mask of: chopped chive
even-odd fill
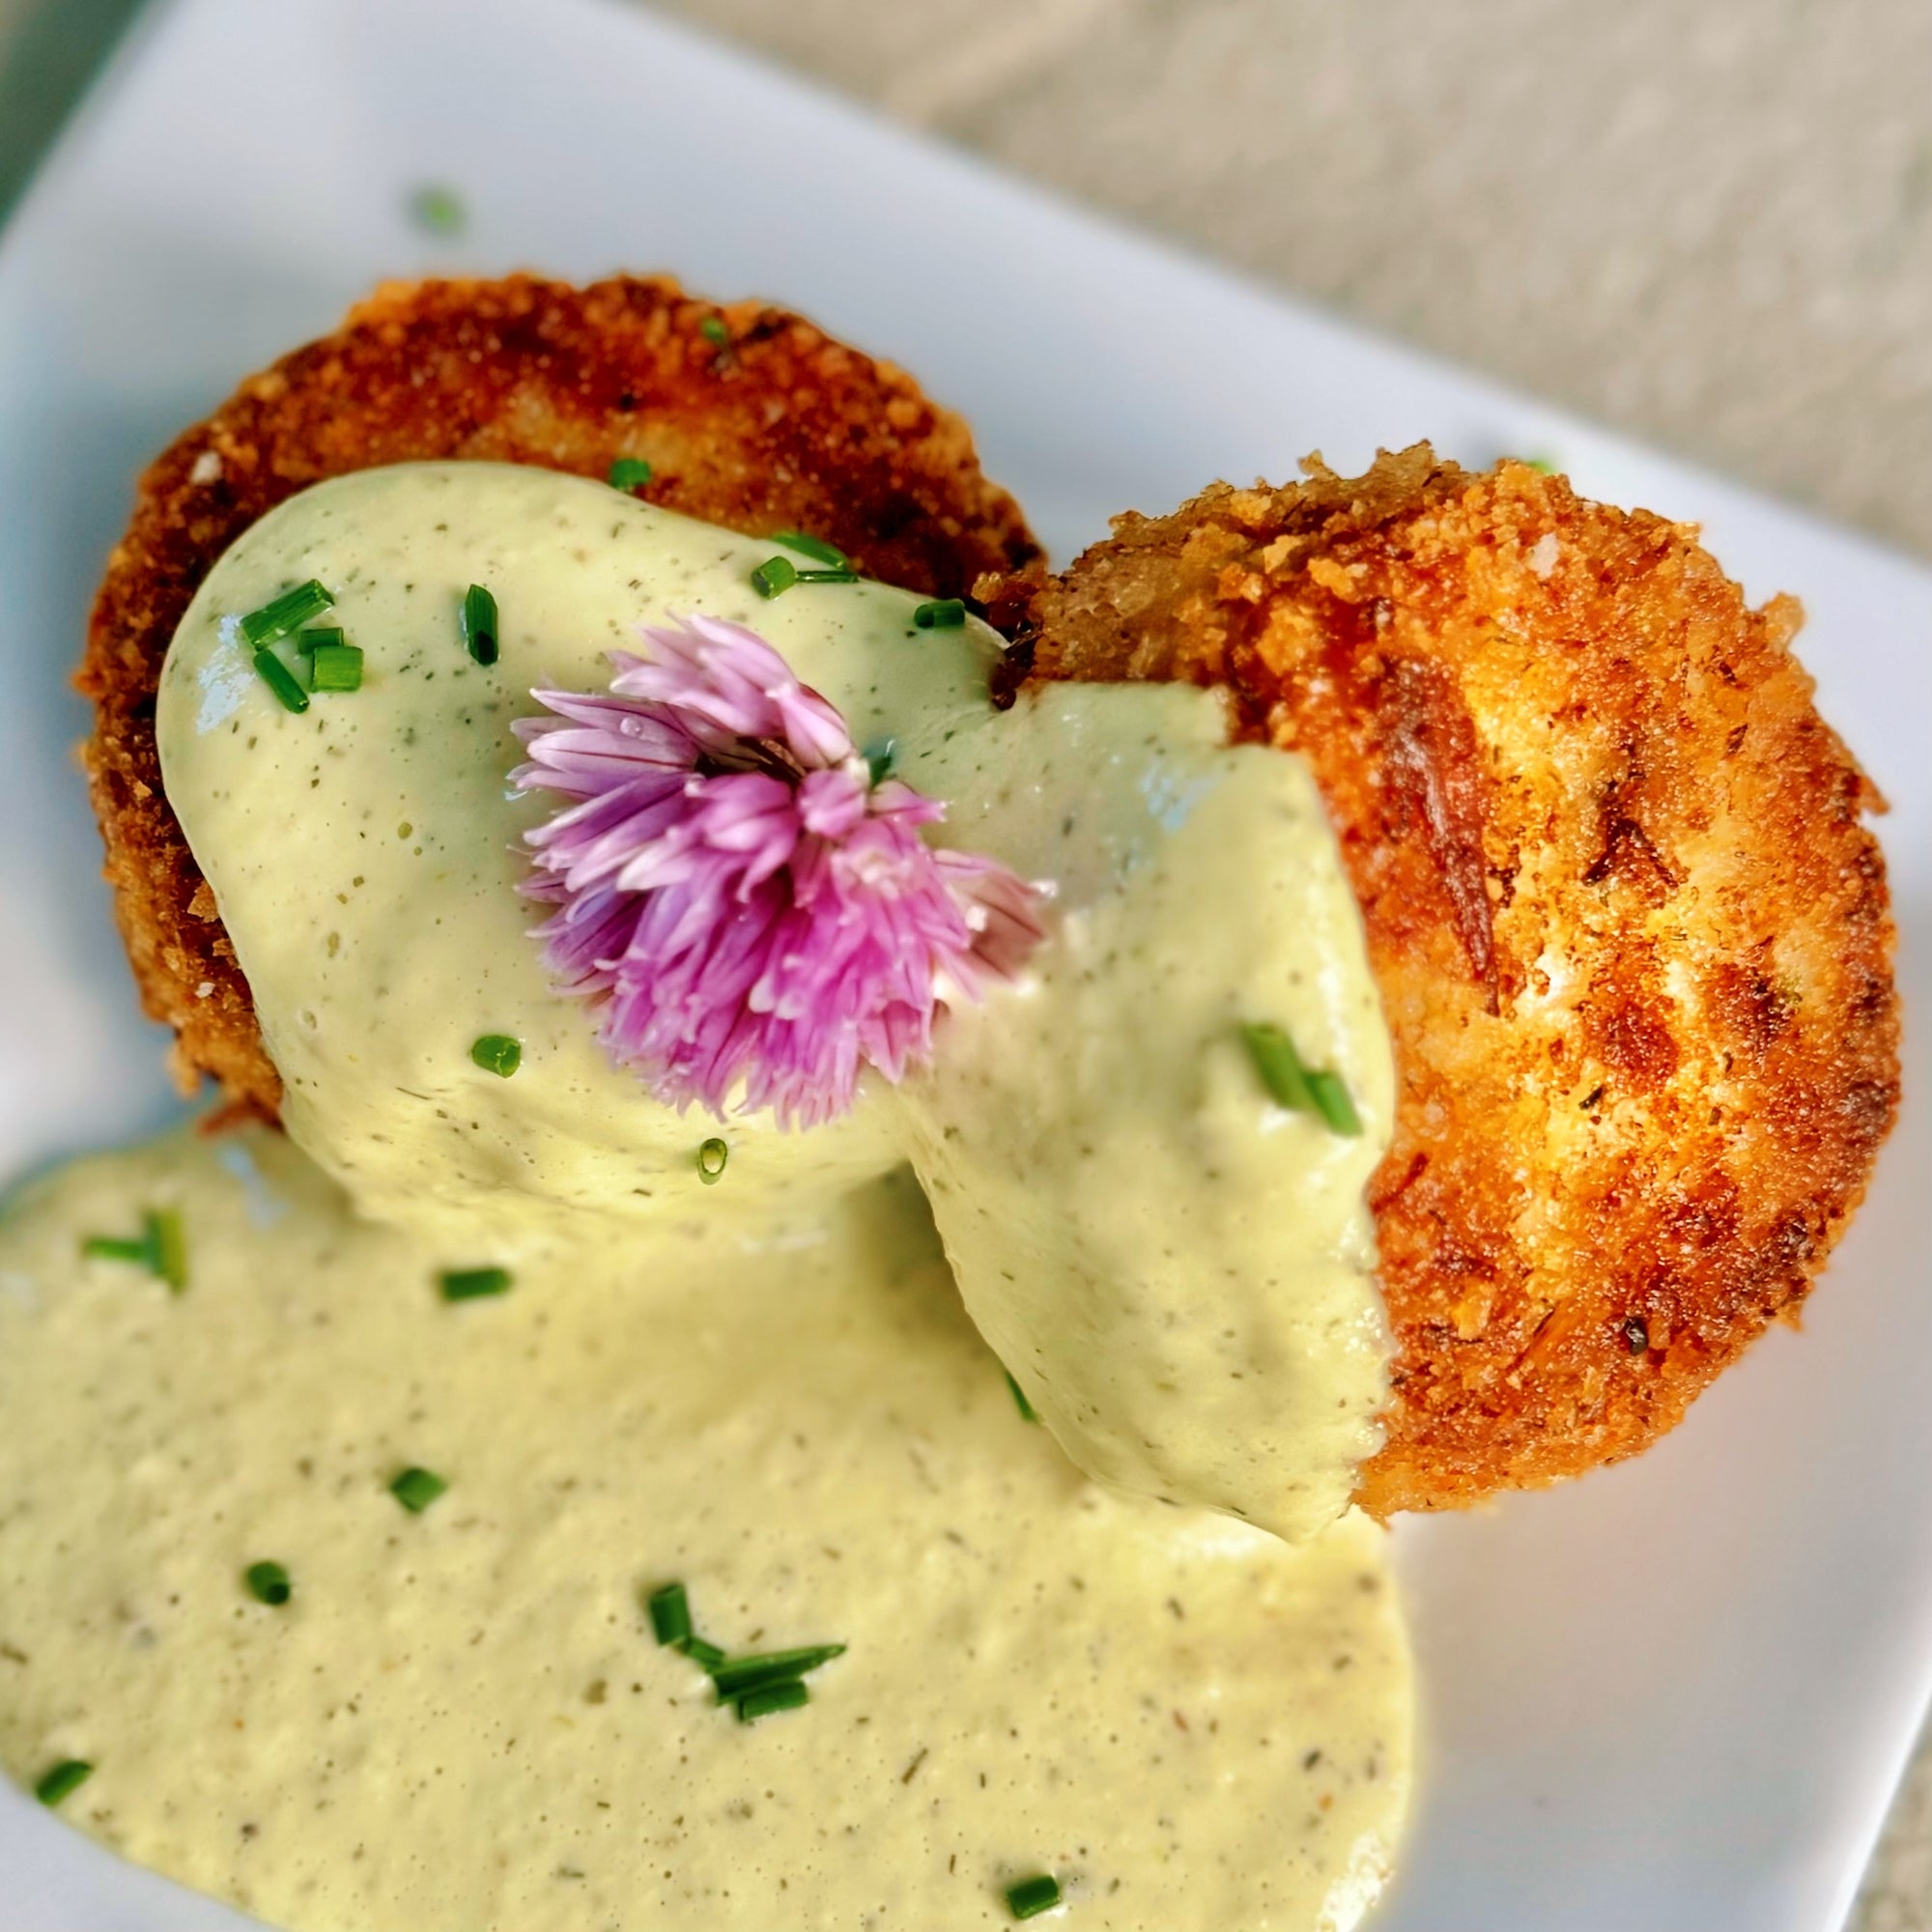
[[[462,607],[462,636],[469,655],[478,664],[486,667],[496,663],[498,656],[498,612],[496,599],[488,589],[472,583],[467,590]]]
[[[442,1299],[452,1302],[500,1295],[508,1292],[513,1279],[509,1270],[500,1266],[483,1267],[441,1271],[439,1280]]]
[[[254,652],[254,665],[258,673],[269,686],[284,708],[295,714],[304,713],[309,708],[309,697],[292,671],[284,665],[271,648],[265,647]]]
[[[1018,1381],[1009,1370],[1005,1375],[1011,1394],[1022,1419],[1029,1423],[1037,1423],[1039,1418]]]
[[[318,580],[312,580],[282,594],[241,619],[241,628],[247,644],[259,651],[262,647],[286,637],[333,605],[334,597]]]
[[[1308,1082],[1306,1070],[1288,1034],[1270,1023],[1253,1023],[1242,1026],[1242,1036],[1255,1068],[1267,1092],[1278,1104],[1293,1111],[1311,1112],[1316,1106]]]
[[[836,568],[805,569],[796,571],[795,576],[798,583],[850,583],[859,582],[858,573],[847,565]]]
[[[1038,1916],[1059,1906],[1064,1900],[1058,1880],[1050,1874],[1040,1874],[1018,1882],[1008,1889],[1004,1896],[1012,1919],[1023,1920]]]
[[[684,1654],[699,1664],[706,1672],[711,1672],[725,1662],[726,1654],[722,1648],[694,1634],[686,1638],[680,1646]]]
[[[751,1722],[768,1715],[804,1706],[810,1700],[808,1686],[796,1679],[788,1679],[767,1685],[739,1696],[734,1700],[739,1722]]]
[[[920,629],[946,629],[962,627],[965,621],[966,610],[963,600],[957,598],[923,602],[917,607],[914,612],[914,623]]]
[[[1345,1137],[1358,1137],[1362,1131],[1362,1124],[1346,1084],[1338,1074],[1324,1070],[1309,1070],[1305,1076],[1307,1086],[1317,1111],[1335,1134]]]
[[[727,344],[729,340],[729,330],[724,322],[719,317],[707,317],[699,324],[699,332],[708,341],[721,346]]]
[[[1273,1099],[1286,1109],[1319,1115],[1334,1134],[1347,1137],[1359,1136],[1363,1125],[1345,1082],[1338,1073],[1306,1067],[1287,1032],[1269,1023],[1250,1023],[1241,1028],[1242,1037],[1257,1072]]]
[[[696,1165],[701,1183],[708,1185],[716,1184],[724,1175],[729,1158],[729,1148],[722,1138],[712,1137],[704,1141],[699,1147],[696,1157]]]
[[[42,1804],[50,1807],[57,1806],[91,1777],[94,1767],[91,1763],[79,1760],[66,1760],[55,1765],[43,1775],[35,1786],[35,1796]]]
[[[443,185],[428,185],[416,189],[409,199],[409,212],[417,224],[430,233],[442,238],[459,236],[467,226],[468,217],[465,204],[455,190]]]
[[[649,1595],[646,1605],[656,1640],[660,1645],[687,1649],[694,1635],[687,1593],[683,1583],[673,1582],[663,1586]]]
[[[363,673],[363,653],[360,647],[344,643],[316,645],[311,652],[311,688],[318,692],[354,692],[361,687]]]
[[[518,1070],[521,1063],[521,1042],[513,1037],[493,1034],[480,1037],[471,1044],[470,1056],[475,1065],[507,1079]]]
[[[845,1653],[846,1645],[839,1643],[730,1659],[712,1668],[720,1704],[781,1681],[798,1679]]]
[[[267,1605],[279,1607],[290,1601],[293,1589],[289,1574],[284,1566],[274,1561],[260,1561],[249,1566],[244,1573],[244,1580],[249,1591],[259,1602]]]
[[[888,738],[866,749],[863,754],[867,762],[869,783],[875,787],[892,774],[896,754],[896,739]]]
[[[186,1288],[186,1264],[185,1242],[180,1215],[172,1209],[148,1210],[143,1219],[143,1239],[151,1271],[178,1294]]]
[[[653,475],[652,466],[647,461],[637,458],[621,458],[611,463],[607,479],[611,487],[628,493],[650,482]]]
[[[117,1237],[98,1236],[84,1238],[81,1245],[83,1255],[89,1258],[144,1264],[150,1260],[150,1247],[145,1237]]]
[[[839,569],[852,569],[849,558],[829,542],[807,533],[793,530],[775,533],[772,540],[795,552],[812,558],[821,564]]]
[[[87,1236],[81,1243],[82,1254],[88,1258],[138,1264],[177,1293],[186,1287],[185,1245],[179,1215],[171,1209],[144,1211],[141,1235],[133,1237]]]
[[[399,1473],[389,1486],[391,1493],[404,1508],[413,1514],[419,1514],[445,1492],[448,1487],[446,1481],[429,1470],[412,1465]]]
[[[761,598],[768,600],[775,598],[794,585],[799,580],[799,571],[786,557],[774,555],[752,571],[750,580],[753,588]]]
[[[293,633],[293,640],[298,649],[306,655],[321,646],[341,645],[346,642],[346,635],[340,626],[311,626]]]

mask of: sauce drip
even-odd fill
[[[1378,1528],[1354,1516],[1299,1550],[1222,1518],[1117,1499],[1087,1483],[1015,1406],[1002,1373],[962,1314],[919,1193],[902,1178],[861,1189],[777,1248],[695,1221],[646,1246],[533,1243],[503,1295],[451,1305],[437,1273],[488,1257],[354,1217],[342,1194],[279,1135],[254,1129],[213,1140],[191,1133],[76,1164],[28,1192],[0,1231],[0,1763],[27,1785],[63,1757],[98,1767],[61,1814],[123,1853],[298,1932],[601,1932],[610,1925],[981,1927],[1006,1923],[1004,1887],[1039,1870],[1061,1878],[1072,1924],[1101,1932],[1348,1927],[1380,1884],[1408,1789],[1410,1664]],[[668,1579],[684,1581],[699,1632],[736,1652],[838,1640],[848,1651],[810,1677],[809,1706],[741,1725],[692,1662],[654,1643],[643,1597]],[[181,1215],[189,1270],[183,1293],[127,1263],[78,1259],[81,1238],[165,1206]],[[387,1485],[413,1464],[449,1485],[420,1515],[401,1508]],[[286,1605],[257,1602],[243,1572],[265,1558],[289,1572]]]

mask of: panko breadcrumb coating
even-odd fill
[[[1812,682],[1788,649],[1801,611],[1788,597],[1752,611],[1688,526],[1580,500],[1563,481],[1517,462],[1472,475],[1416,446],[1349,481],[1311,460],[1307,482],[1278,490],[1213,487],[1170,517],[1128,516],[1057,579],[981,585],[1036,679],[1185,679],[1229,689],[1244,734],[1308,757],[1342,841],[1394,1042],[1400,1097],[1393,1144],[1370,1189],[1397,1353],[1384,1449],[1363,1471],[1359,1499],[1374,1512],[1456,1507],[1501,1489],[1544,1484],[1643,1450],[1774,1318],[1793,1316],[1863,1189],[1898,1102],[1898,1035],[1885,867],[1861,817],[1881,801],[1811,702]]]
[[[867,576],[936,596],[961,595],[980,573],[1021,568],[1039,553],[1013,500],[982,475],[965,423],[927,400],[905,373],[834,341],[803,318],[753,300],[722,307],[688,296],[669,278],[614,278],[582,289],[518,275],[497,282],[447,281],[387,285],[352,312],[339,328],[247,381],[212,417],[181,435],[141,478],[132,522],[108,562],[77,683],[97,708],[86,762],[120,923],[147,1011],[176,1029],[175,1068],[185,1086],[208,1073],[235,1105],[272,1117],[281,1092],[215,906],[161,791],[153,722],[157,676],[172,635],[206,572],[236,536],[284,498],[327,476],[415,459],[477,459],[543,466],[603,478],[620,457],[648,461],[653,478],[637,493],[651,502],[753,535],[801,528],[838,544]]]

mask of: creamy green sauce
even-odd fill
[[[637,626],[690,609],[753,625],[844,712],[861,746],[891,738],[908,778],[945,734],[985,724],[989,631],[918,632],[913,596],[882,585],[801,586],[766,604],[748,580],[775,547],[648,507],[605,486],[532,468],[421,463],[358,473],[302,492],[246,531],[217,562],[180,627],[161,680],[156,726],[167,793],[216,897],[285,1089],[284,1122],[301,1144],[378,1215],[417,1218],[439,1207],[512,1235],[539,1204],[658,1216],[703,1201],[695,1153],[717,1123],[654,1105],[604,1054],[582,1005],[555,997],[527,928],[542,915],[515,890],[527,871],[518,841],[555,801],[508,793],[505,776],[522,758],[509,723],[536,712],[530,686],[605,689],[611,649],[638,649]],[[239,617],[313,576],[336,593],[331,616],[365,652],[363,688],[287,713],[253,670]],[[899,1156],[867,1108],[811,1135],[782,1134],[762,1118],[731,1123],[728,1184],[735,1193],[794,1202],[892,1167]],[[457,624],[466,586],[490,587],[501,615],[500,659],[487,669],[468,658]],[[522,1066],[506,1081],[472,1065],[469,1046],[485,1033],[520,1038]]]
[[[26,1781],[66,1756],[99,1767],[64,1814],[130,1855],[301,1932],[601,1932],[620,1926],[952,1928],[1005,1923],[1004,1886],[1050,1870],[1087,1927],[1321,1932],[1353,1924],[1380,1886],[1408,1788],[1410,1669],[1378,1529],[1346,1510],[1384,1396],[1389,1343],[1362,1188],[1389,1135],[1393,1072],[1354,903],[1306,766],[1273,750],[1230,747],[1216,698],[1187,688],[1064,688],[993,710],[989,630],[919,631],[912,597],[881,585],[802,586],[763,604],[748,580],[772,550],[576,478],[493,465],[412,465],[333,480],[295,497],[238,540],[196,597],[164,666],[156,725],[169,799],[211,883],[279,1070],[289,1136],[184,1137],[69,1169],[0,1224],[0,1755]],[[546,805],[507,788],[532,684],[598,689],[639,623],[692,609],[750,622],[952,816],[938,835],[1052,884],[1047,936],[1020,983],[942,1016],[935,1065],[895,1091],[873,1081],[844,1122],[804,1135],[666,1110],[604,1058],[590,1011],[547,985],[518,841]],[[651,1643],[642,1594],[682,1579],[704,1634],[733,1650],[844,1641],[804,1708],[741,1726],[691,1662]],[[313,575],[366,663],[362,688],[286,712],[251,667],[240,617]],[[1347,1139],[1269,1102],[1239,1039],[1260,1019],[1348,1081],[1366,1131]],[[178,1209],[190,1253],[185,1293],[79,1246]],[[502,656],[486,669],[465,654],[456,612],[472,582],[497,597]],[[435,1289],[442,1267],[509,1266],[508,1295],[453,1307]],[[438,1471],[449,1492],[414,1517],[384,1487],[406,1463]],[[296,1595],[282,1609],[250,1601],[241,1575],[264,1557],[289,1566]],[[510,1079],[470,1061],[483,1034],[522,1042]],[[696,1153],[721,1131],[730,1164],[707,1188]],[[1003,1362],[1047,1426],[1021,1418]]]
[[[1359,1463],[1378,1447],[1391,1340],[1376,1279],[1376,1244],[1363,1188],[1389,1143],[1394,1069],[1354,898],[1306,763],[1259,745],[1228,749],[1218,705],[1192,688],[1059,686],[1021,702],[996,732],[947,748],[937,788],[958,803],[948,835],[1059,883],[1056,933],[1019,995],[955,1014],[932,1071],[905,1089],[914,1156],[970,1312],[1065,1447],[1092,1475],[1137,1493],[1220,1507],[1292,1539],[1314,1535],[1346,1508]],[[1351,1138],[1269,1100],[1240,1037],[1244,1020],[1284,1025],[1309,1063],[1343,1074],[1365,1127]]]
[[[438,463],[361,472],[303,492],[246,532],[218,562],[182,624],[161,679],[157,731],[169,797],[211,883],[286,1088],[288,1130],[377,1215],[457,1218],[469,1236],[514,1251],[546,1207],[715,1216],[716,1195],[789,1208],[912,1158],[928,1186],[967,1305],[1067,1451],[1091,1473],[1133,1492],[1222,1508],[1289,1536],[1309,1534],[1346,1508],[1359,1462],[1376,1449],[1389,1347],[1361,1187],[1386,1145],[1392,1112],[1391,1060],[1353,900],[1306,765],[1264,747],[1230,748],[1216,698],[1184,687],[1068,687],[997,714],[985,690],[999,639],[983,626],[918,631],[913,596],[882,585],[803,586],[762,603],[748,580],[773,547],[663,512],[582,479],[506,466]],[[935,1074],[901,1095],[869,1092],[846,1122],[801,1136],[735,1119],[725,1180],[703,1189],[694,1155],[714,1123],[657,1106],[602,1054],[584,1008],[551,993],[528,925],[517,839],[546,806],[504,789],[532,683],[599,689],[639,623],[691,608],[752,623],[844,712],[859,744],[893,743],[898,773],[952,806],[943,836],[1054,884],[1053,931],[1022,991],[950,1015]],[[366,652],[363,689],[287,713],[251,668],[239,618],[313,575],[337,594],[332,616]],[[1287,1025],[1309,1061],[1346,1075],[1368,1130],[1351,1141],[1270,1105],[1238,1043],[1244,1019]],[[490,586],[502,613],[501,658],[486,670],[464,654],[455,614],[469,582]],[[523,1066],[507,1081],[473,1066],[468,1049],[485,1032],[522,1039]]]
[[[277,1135],[191,1135],[72,1166],[17,1204],[0,1236],[0,1764],[25,1783],[64,1757],[98,1767],[61,1814],[112,1847],[298,1932],[608,1932],[608,1928],[990,1927],[1007,1923],[1003,1888],[1039,1870],[1061,1878],[1067,1924],[1103,1932],[1304,1932],[1353,1925],[1382,1881],[1409,1788],[1410,1665],[1378,1529],[1354,1516],[1300,1549],[1222,1518],[1117,1499],[1086,1482],[1014,1406],[999,1366],[965,1321],[918,1192],[903,1179],[852,1193],[780,1249],[669,1230],[642,1249],[604,1238],[533,1247],[504,1297],[452,1307],[437,1295],[435,1270],[474,1254],[355,1217],[336,1188]],[[741,1726],[691,1662],[653,1644],[642,1595],[671,1577],[685,1581],[699,1630],[733,1650],[843,1640],[849,1651],[812,1677],[808,1707]],[[189,1264],[183,1294],[126,1264],[76,1259],[83,1236],[126,1231],[156,1206],[181,1213]],[[433,1468],[450,1487],[419,1517],[401,1510],[385,1486],[408,1463]],[[295,1594],[279,1610],[250,1599],[242,1573],[266,1557],[287,1567]]]

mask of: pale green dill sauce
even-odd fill
[[[167,792],[214,892],[286,1090],[291,1138],[176,1139],[71,1169],[19,1205],[0,1240],[0,1756],[25,1781],[64,1756],[98,1766],[63,1815],[132,1855],[299,1932],[599,1932],[611,1925],[968,1927],[1005,1922],[1004,1886],[1050,1870],[1092,1927],[1306,1932],[1353,1924],[1381,1883],[1409,1783],[1410,1666],[1377,1529],[1343,1512],[1383,1395],[1387,1346],[1361,1188],[1389,1129],[1389,1054],[1334,841],[1299,759],[1228,746],[1214,699],[1187,690],[1070,690],[992,711],[989,631],[919,632],[911,597],[876,584],[798,586],[767,604],[748,584],[772,550],[574,478],[492,465],[417,465],[318,485],[261,522],[221,559],[184,623],[163,674],[158,724]],[[515,844],[545,805],[506,790],[531,684],[598,689],[639,622],[692,609],[753,623],[912,782],[952,803],[946,837],[1056,884],[1047,938],[1021,985],[949,1015],[934,1071],[809,1136],[664,1110],[605,1060],[584,1009],[548,989]],[[842,1640],[804,1708],[741,1727],[693,1664],[652,1645],[639,1593],[682,1579],[703,1635],[736,1649]],[[363,688],[284,712],[238,639],[240,615],[314,575],[365,663]],[[1346,1141],[1268,1101],[1237,1041],[1261,1018],[1347,1079],[1367,1132]],[[191,1263],[185,1293],[77,1252],[81,1237],[178,1208]],[[464,653],[456,613],[471,582],[497,598],[502,653],[487,669]],[[509,1293],[452,1307],[440,1271],[509,1264]],[[239,1579],[266,1555],[298,1579],[288,1605],[254,1604]],[[386,1489],[411,1464],[450,1484],[419,1517]],[[1048,1425],[1030,1428],[953,1293],[964,1302]],[[522,1043],[508,1079],[470,1058],[486,1034]],[[729,1161],[707,1186],[697,1149],[722,1130]],[[1293,1550],[1230,1515],[1310,1540]]]
[[[955,803],[945,836],[1058,883],[1054,934],[1017,994],[954,1013],[934,1068],[903,1090],[914,1154],[970,1312],[1048,1425],[1089,1473],[1135,1492],[1222,1508],[1292,1539],[1315,1534],[1346,1507],[1359,1463],[1378,1448],[1390,1346],[1364,1188],[1389,1143],[1395,1091],[1391,1051],[1350,887],[1306,762],[1262,746],[1230,747],[1214,698],[1192,688],[1058,686],[1023,698],[998,730],[947,747],[933,788]],[[1343,1075],[1365,1130],[1350,1138],[1270,1100],[1241,1041],[1241,1024],[1264,1018],[1287,1028],[1309,1062]]]
[[[20,1200],[0,1229],[0,1761],[23,1785],[67,1757],[97,1767],[59,1815],[117,1850],[296,1932],[768,1932],[862,1925],[942,1932],[1005,1924],[1004,1887],[1044,1869],[1066,1887],[1069,1927],[1103,1932],[1306,1932],[1351,1925],[1382,1878],[1409,1787],[1409,1662],[1378,1529],[1355,1517],[1300,1549],[1219,1517],[1114,1498],[1089,1483],[1015,1406],[1003,1374],[963,1315],[917,1190],[902,1177],[822,1210],[813,1243],[748,1252],[698,1232],[533,1250],[505,1296],[452,1307],[436,1293],[436,1270],[476,1255],[354,1216],[332,1183],[281,1136],[256,1130],[210,1141],[190,1133],[71,1166]],[[670,1578],[685,1582],[698,1631],[734,1651],[842,1640],[802,1709],[741,1726],[693,1662],[654,1643],[642,1597]],[[164,1203],[183,1215],[190,1276],[182,1295],[134,1267],[77,1258],[80,1237]],[[387,1485],[413,1464],[449,1484],[420,1516],[402,1509]],[[296,1579],[284,1607],[255,1602],[242,1573],[270,1555]]]
[[[304,491],[247,530],[218,561],[182,623],[163,670],[156,724],[165,785],[237,949],[270,1052],[285,1082],[284,1122],[299,1143],[377,1213],[418,1217],[438,1207],[497,1225],[545,1205],[650,1215],[691,1207],[700,1190],[695,1156],[714,1123],[650,1104],[601,1050],[582,1005],[555,997],[528,930],[543,913],[515,890],[527,873],[518,841],[556,800],[509,795],[505,777],[522,756],[509,723],[538,711],[529,688],[605,689],[611,649],[638,649],[637,626],[690,609],[753,624],[844,710],[859,744],[895,735],[903,768],[948,732],[986,716],[984,638],[913,642],[915,597],[881,585],[802,586],[767,604],[749,579],[775,547],[657,510],[605,486],[535,469],[478,464],[415,464],[358,473]],[[336,593],[330,616],[365,653],[362,688],[287,713],[254,671],[239,617],[311,576]],[[876,1119],[865,1110],[810,1137],[741,1120],[726,1130],[734,1197],[797,1200],[888,1170],[899,1157]],[[490,589],[500,612],[499,658],[486,668],[466,653],[458,617],[469,583]],[[507,1081],[475,1065],[469,1048],[485,1033],[521,1041],[520,1069]]]

